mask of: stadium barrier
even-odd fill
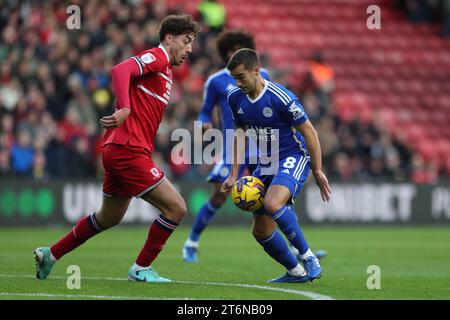
[[[416,185],[408,183],[381,182],[343,183],[332,182],[332,199],[329,203],[321,202],[319,190],[314,183],[308,183],[295,201],[295,207],[301,223],[310,224],[370,224],[429,224],[450,223],[450,183],[446,182],[435,185]],[[45,183],[22,181],[0,180],[0,226],[17,225],[40,225],[73,224],[83,215],[89,214],[99,209],[102,196],[101,182],[94,180],[64,180]],[[197,211],[209,197],[211,190],[205,182],[182,181],[175,185],[186,200],[188,207],[188,214],[183,222],[184,226],[192,222]],[[133,199],[122,223],[131,224],[148,224],[152,222],[158,211],[141,199]],[[215,218],[214,224],[250,224],[251,214],[237,209],[229,199]]]

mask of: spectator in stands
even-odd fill
[[[346,153],[342,152],[338,152],[333,159],[333,165],[330,171],[330,176],[340,180],[341,181],[348,181],[352,179],[353,177],[353,172],[352,170],[350,158]]]
[[[226,22],[226,11],[224,5],[216,0],[202,0],[198,6],[198,10],[201,16],[203,22],[215,33],[219,33],[223,28]]]
[[[432,184],[437,183],[438,179],[438,174],[436,166],[433,164],[429,164],[427,165],[422,157],[419,153],[415,153],[412,158],[411,166],[412,164],[411,173],[411,181],[417,184]]]
[[[335,87],[334,78],[334,72],[331,66],[325,62],[324,55],[320,52],[316,52],[311,58],[309,64],[309,73],[314,84],[317,89],[325,93],[329,94],[333,91]]]
[[[450,1],[448,0],[443,0],[443,11],[442,9],[443,15],[443,36],[446,37],[450,37]]]
[[[17,142],[14,143],[11,149],[11,153],[12,167],[14,171],[18,174],[27,174],[29,173],[33,163],[35,154],[32,145],[31,135],[29,131],[25,129],[20,129],[17,135]]]
[[[111,93],[109,73],[113,65],[146,47],[158,45],[158,19],[174,8],[167,8],[163,1],[120,1],[111,6],[105,2],[80,0],[83,11],[83,31],[69,31],[65,26],[67,14],[65,2],[55,2],[51,5],[34,1],[17,2],[5,2],[0,9],[0,175],[24,175],[40,180],[77,175],[92,177],[102,176],[102,164],[98,149],[98,142],[103,133],[97,122],[102,116],[111,114],[114,103]],[[358,179],[381,173],[400,181],[405,178],[422,183],[433,183],[437,168],[423,164],[411,166],[411,152],[402,141],[386,140],[381,128],[361,123],[342,123],[334,112],[330,97],[335,87],[334,70],[326,63],[323,53],[319,52],[310,58],[308,72],[299,95],[305,108],[315,124],[321,140],[324,165],[340,180]],[[174,68],[174,75],[178,80],[175,85],[156,142],[155,158],[162,158],[175,178],[200,178],[212,169],[207,165],[177,165],[169,158],[173,144],[169,138],[175,128],[186,128],[191,132],[201,104],[203,83],[207,74],[219,69],[221,63],[214,51],[216,32],[226,25],[226,10],[218,1],[202,0],[197,9],[212,32],[201,33],[188,63],[184,63],[182,68]],[[447,19],[444,34],[450,35],[450,0],[441,1]],[[270,76],[284,85],[283,71],[274,68]],[[19,3],[26,3],[30,10],[20,10]]]
[[[407,16],[409,20],[414,23],[432,23],[437,21],[442,22],[443,26],[441,34],[442,36],[446,37],[450,36],[450,0],[394,0],[394,6],[399,9],[406,11]]]
[[[35,155],[31,172],[31,174],[34,180],[41,181],[48,181],[49,177],[49,176],[46,170],[46,158],[44,153],[42,152],[37,152]]]
[[[4,148],[0,148],[0,177],[8,177],[13,176],[13,174],[10,161],[10,154],[8,150]]]
[[[410,21],[415,23],[426,22],[430,22],[432,17],[431,8],[430,4],[428,0],[406,0],[405,2],[406,8],[408,15],[408,17]]]

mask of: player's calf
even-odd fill
[[[224,193],[220,191],[220,186],[222,185],[216,185],[213,193],[210,200],[210,203],[213,207],[218,209],[219,208],[223,206],[226,201],[227,197],[228,197],[228,193]]]
[[[102,204],[100,211],[96,212],[95,215],[96,221],[103,231],[104,230],[111,228],[119,224],[126,212],[132,197],[110,197],[104,196]]]
[[[168,219],[177,223],[180,223],[183,219],[187,213],[187,207],[185,201],[181,197],[175,201],[162,210],[161,210],[164,217]]]

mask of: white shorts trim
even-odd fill
[[[163,182],[166,178],[166,176],[164,176],[161,180],[154,184],[150,186],[134,197],[139,198],[143,195],[149,191],[150,191],[156,187]]]

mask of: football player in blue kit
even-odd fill
[[[193,224],[189,237],[186,241],[182,250],[184,262],[198,262],[198,255],[199,239],[201,234],[212,219],[217,211],[222,207],[228,197],[228,193],[222,193],[220,190],[222,184],[229,175],[231,168],[231,164],[226,163],[226,137],[224,133],[222,160],[217,163],[207,178],[207,181],[214,184],[213,192],[210,198],[200,209]],[[229,91],[236,88],[236,82],[225,67],[209,77],[205,83],[203,98],[203,102],[198,120],[202,122],[202,130],[205,131],[213,127],[212,120],[212,113],[215,106],[219,106],[222,133],[229,129],[234,129],[234,121],[229,107],[227,101],[227,95]],[[242,48],[255,48],[254,39],[253,35],[242,30],[225,30],[218,37],[216,43],[218,51],[222,60],[226,64],[234,52]],[[248,157],[253,155],[247,154],[247,163],[239,167],[239,177],[244,173],[250,161]],[[260,71],[262,78],[269,79],[268,72],[262,68]]]
[[[319,260],[311,250],[297,221],[293,206],[293,199],[299,194],[311,171],[319,188],[323,201],[330,201],[331,191],[327,178],[322,169],[321,149],[317,133],[296,96],[284,87],[263,78],[260,72],[260,62],[257,52],[251,49],[245,48],[235,52],[227,64],[227,68],[236,82],[237,87],[228,93],[228,103],[231,109],[235,125],[235,133],[231,173],[220,189],[224,192],[229,192],[238,178],[239,167],[245,147],[237,143],[241,139],[245,139],[245,130],[256,138],[259,144],[264,143],[268,144],[268,148],[261,148],[258,144],[258,165],[253,174],[265,184],[266,190],[263,208],[253,212],[253,235],[257,241],[271,257],[287,269],[285,274],[268,282],[288,283],[311,281],[320,277],[322,272]],[[299,252],[303,267],[289,249],[283,237],[276,229],[276,225]]]

